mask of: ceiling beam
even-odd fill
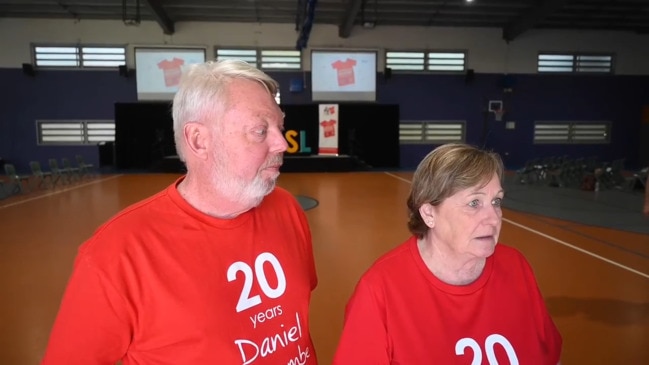
[[[307,47],[310,34],[314,21],[315,10],[318,0],[306,0],[305,5],[305,10],[304,18],[299,28],[299,32],[298,39],[296,43],[296,49],[301,50]]]
[[[170,35],[174,34],[175,30],[175,26],[173,21],[169,17],[163,7],[160,0],[143,0],[147,5],[151,11],[155,19],[160,26],[163,30],[164,34]]]
[[[559,9],[568,1],[566,0],[545,0],[537,3],[537,4],[526,10],[516,19],[508,24],[503,29],[503,39],[508,42],[513,40],[522,34],[540,23],[546,18]]]
[[[347,0],[345,7],[344,17],[341,22],[339,26],[339,37],[344,38],[348,38],[350,35],[356,18],[360,10],[362,4],[364,0]]]

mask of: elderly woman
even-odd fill
[[[517,364],[554,365],[560,363],[562,339],[547,310],[530,266],[522,254],[512,248],[497,243],[502,222],[501,204],[504,194],[502,186],[503,164],[498,155],[461,144],[447,144],[439,147],[425,157],[415,172],[407,205],[410,217],[408,224],[412,237],[382,257],[362,276],[346,309],[344,329],[334,359],[334,365],[425,364],[469,364],[502,365]]]

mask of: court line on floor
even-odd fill
[[[503,217],[503,220],[511,224],[528,231],[555,242],[563,245],[570,248],[613,265],[646,278],[649,279],[649,274],[644,273],[636,270],[604,257],[596,254],[564,241],[531,228]]]
[[[572,227],[587,226],[586,224],[580,223],[575,221],[563,220],[556,218],[544,216],[538,214],[516,209],[509,208],[505,208],[519,214],[544,223],[549,226],[557,228],[575,235],[580,236],[605,246],[607,246],[625,253],[639,257],[646,260],[649,260],[649,255],[642,252],[638,252],[618,244],[594,237],[590,235],[572,228]],[[557,220],[562,221],[565,225],[552,223]],[[624,232],[631,234],[640,234],[636,232]],[[603,227],[606,229],[614,230],[613,228]]]
[[[413,183],[411,181],[411,180],[406,179],[394,174],[388,172],[384,172],[385,174],[397,179],[405,182],[409,184]]]
[[[533,229],[522,224],[518,223],[506,218],[502,220],[545,238],[568,247],[592,257],[603,261],[620,268],[636,274],[643,277],[649,279],[649,274],[644,273],[614,261],[601,256],[559,239],[541,232]],[[396,179],[412,184],[410,180],[406,179],[388,172],[384,173]]]
[[[26,199],[3,205],[0,205],[0,209],[6,208],[37,200],[42,198],[51,196],[66,192],[83,187],[110,180],[118,177],[123,175],[119,174],[105,178],[103,178],[82,184],[60,190],[55,191],[44,194]]]

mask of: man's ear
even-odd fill
[[[208,148],[210,145],[211,136],[208,129],[202,123],[194,122],[187,122],[183,128],[183,132],[186,148],[186,153],[188,152],[201,159],[207,158],[208,154]]]
[[[419,208],[419,212],[424,222],[428,227],[433,228],[435,225],[435,210],[433,205],[429,203],[425,203]]]

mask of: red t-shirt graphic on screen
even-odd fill
[[[327,120],[320,123],[322,125],[323,129],[324,137],[326,138],[335,137],[335,127],[336,121],[332,119],[333,120]]]
[[[332,67],[337,70],[337,77],[339,86],[353,85],[355,82],[354,70],[353,68],[357,62],[353,59],[348,58],[344,61],[339,60],[333,63],[332,62]]]
[[[182,59],[174,57],[171,61],[167,60],[162,61],[157,64],[159,68],[163,70],[165,85],[167,87],[177,86],[180,81],[181,73],[181,67],[186,62]]]

